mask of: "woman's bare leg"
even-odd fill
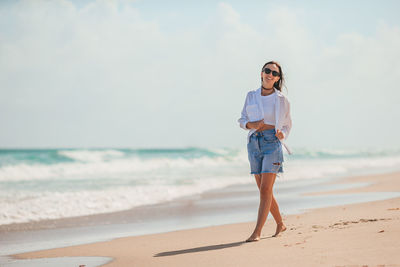
[[[261,182],[259,192],[260,190],[260,202],[259,206],[257,223],[253,233],[246,241],[257,241],[260,239],[261,231],[264,225],[268,215],[272,203],[272,199],[273,185],[275,181],[276,175],[275,173],[261,173]]]
[[[272,194],[272,201],[270,211],[276,222],[278,224],[282,223],[282,219],[277,201],[276,200],[273,193]],[[261,181],[261,175],[259,174],[257,175],[255,175],[256,182],[259,189],[260,189]]]
[[[287,230],[283,223],[278,204],[273,194],[273,185],[276,178],[276,174],[268,173],[267,174],[255,175],[256,182],[258,187],[260,191],[260,204],[258,218],[256,227],[252,235],[247,241],[254,241],[259,240],[261,233],[262,228],[267,218],[269,211],[270,211],[274,218],[277,224],[276,232],[273,236],[277,236],[281,232]],[[268,179],[270,183],[262,183],[262,180],[266,180]],[[264,191],[262,196],[261,187],[262,187]],[[262,177],[266,177],[266,179],[262,179]]]

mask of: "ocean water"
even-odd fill
[[[103,213],[125,210],[140,206],[165,202],[171,200],[229,186],[254,183],[254,179],[249,173],[249,167],[246,150],[223,148],[217,149],[195,148],[183,149],[12,149],[0,149],[0,225]],[[400,150],[360,150],[346,151],[294,149],[294,155],[285,155],[284,174],[277,180],[293,182],[306,179],[312,179],[400,170]]]

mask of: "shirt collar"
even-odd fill
[[[274,87],[275,92],[277,96],[281,97],[285,97],[284,96],[281,91],[280,91]],[[256,90],[256,91],[258,95],[261,95],[261,87]]]
[[[284,96],[281,91],[277,90],[279,89],[274,88],[276,94],[280,97],[284,97]]]

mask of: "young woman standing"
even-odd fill
[[[291,153],[284,141],[288,137],[292,123],[290,113],[290,105],[288,100],[281,92],[282,87],[284,80],[281,67],[276,61],[271,61],[264,64],[261,74],[261,87],[255,90],[248,92],[239,122],[242,128],[249,131],[247,139],[247,144],[248,156],[250,164],[251,174],[254,174],[257,185],[259,189],[260,199],[257,222],[254,230],[250,237],[246,240],[247,242],[258,241],[260,238],[262,229],[270,211],[273,216],[277,224],[276,231],[273,236],[275,237],[286,229],[281,217],[278,204],[273,194],[273,187],[277,173],[283,172],[282,164],[283,160],[282,145]]]

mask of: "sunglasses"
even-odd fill
[[[272,72],[272,74],[275,78],[276,77],[280,76],[280,73],[276,71],[273,71],[272,70],[268,68],[264,68],[263,71],[265,74],[270,74]]]

